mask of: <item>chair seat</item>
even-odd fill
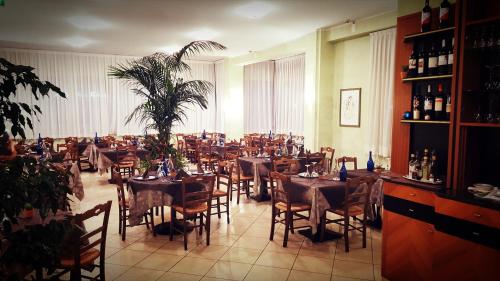
[[[185,213],[188,214],[195,214],[204,212],[208,210],[208,206],[206,203],[202,203],[194,206],[190,206],[186,208]],[[172,208],[176,211],[180,213],[184,213],[184,209],[182,206],[176,205],[172,205]]]
[[[298,203],[292,203],[291,206],[291,211],[293,212],[297,212],[306,211],[311,209],[311,205],[304,203],[296,202]],[[275,207],[282,211],[287,211],[287,206],[286,204],[282,202],[279,202],[275,204]]]
[[[226,196],[228,193],[222,190],[216,189],[215,189],[213,193],[214,198],[215,197],[219,197]]]
[[[357,216],[363,214],[364,212],[362,208],[358,206],[353,206],[348,209],[348,216]],[[344,209],[335,209],[337,210],[333,210],[333,213],[343,216],[345,216],[344,211]]]
[[[80,254],[80,264],[83,265],[88,265],[93,264],[96,259],[100,257],[100,251],[96,249],[92,248],[85,252]],[[61,266],[65,268],[70,268],[75,266],[75,262],[73,258],[62,258],[60,262]]]
[[[247,181],[252,180],[255,178],[252,176],[245,176],[241,174],[240,177],[240,181]],[[238,181],[238,177],[237,175],[233,175],[233,181],[237,182]]]

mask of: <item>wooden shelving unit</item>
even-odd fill
[[[481,25],[486,24],[492,23],[496,21],[500,21],[500,16],[493,16],[495,17],[490,17],[482,19],[476,20],[472,20],[467,22],[466,25],[467,26]]]
[[[470,122],[462,122],[461,121],[460,126],[465,127],[485,127],[496,128],[500,128],[500,124],[498,123],[488,123]]]
[[[452,32],[455,28],[454,26],[451,27],[433,30],[426,32],[424,32],[416,33],[404,36],[404,42],[408,42],[415,39],[416,38],[420,38],[433,36],[448,32]]]
[[[448,74],[444,75],[426,76],[421,77],[417,77],[405,78],[401,80],[406,83],[406,82],[421,81],[431,80],[442,79],[449,79],[453,78],[453,75],[451,74]]]
[[[414,124],[442,124],[449,125],[450,123],[450,121],[440,120],[405,120],[401,120],[401,123]]]

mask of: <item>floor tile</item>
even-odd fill
[[[286,269],[267,267],[263,266],[254,265],[247,275],[244,280],[247,281],[264,281],[262,280],[271,281],[283,281],[287,280],[290,270]]]
[[[164,271],[153,270],[149,269],[145,269],[137,268],[134,267],[132,268],[121,275],[115,280],[120,281],[128,281],[147,280],[155,280],[165,273]]]
[[[335,260],[333,268],[333,275],[345,277],[355,278],[369,280],[374,280],[374,274],[373,265],[371,264],[362,263],[349,261]]]
[[[263,252],[255,263],[258,265],[281,268],[291,269],[294,263],[296,256],[297,255],[283,253],[267,252]]]
[[[207,246],[205,245],[201,245],[189,252],[188,256],[191,257],[197,257],[202,258],[213,259],[217,260],[225,254],[229,248],[229,247],[217,245],[211,245]]]
[[[171,268],[178,262],[182,259],[182,256],[175,255],[161,254],[154,253],[149,256],[142,260],[142,261],[135,265],[135,267],[147,269],[153,269],[158,270],[167,271]]]
[[[126,250],[122,250],[108,258],[105,262],[112,264],[123,265],[132,266],[138,263],[151,254],[147,252],[128,250],[124,249]]]
[[[335,259],[338,260],[351,261],[367,263],[372,264],[373,260],[372,256],[373,254],[371,250],[367,248],[366,249],[360,248],[362,249],[350,249],[350,251],[349,252],[345,252],[343,246],[342,249],[337,249],[335,256]]]
[[[266,247],[269,242],[269,240],[265,238],[254,237],[246,236],[241,236],[233,245],[234,247],[238,247],[254,249],[262,250]]]
[[[315,257],[307,256],[302,256],[298,255],[293,266],[294,271],[295,270],[313,272],[325,274],[331,274],[333,262],[333,260]]]
[[[172,268],[169,270],[172,272],[184,273],[198,275],[205,275],[216,262],[215,260],[200,258],[189,257],[185,257],[180,261]]]
[[[330,277],[332,277],[328,274],[324,274],[308,272],[304,271],[292,270],[288,279],[286,280],[291,281],[305,281],[303,280],[312,281],[330,281]]]
[[[253,265],[248,264],[223,261],[218,261],[210,270],[206,275],[206,277],[211,277],[223,279],[236,280],[243,280]]]
[[[220,260],[235,262],[246,263],[252,264],[256,262],[260,255],[262,251],[261,250],[245,248],[233,247],[228,250]]]
[[[167,272],[161,276],[158,280],[159,281],[199,281],[201,278],[201,276],[197,275],[185,274],[173,272]]]
[[[155,252],[156,253],[162,253],[167,254],[178,255],[183,256],[188,254],[189,252],[189,247],[188,250],[184,250],[184,246],[182,242],[176,241],[170,241],[164,245]]]
[[[302,242],[298,242],[290,241],[287,242],[287,247],[283,247],[283,245],[282,241],[275,240],[271,241],[270,240],[264,251],[267,252],[274,252],[281,253],[294,254],[298,254],[301,246]]]
[[[148,252],[153,252],[157,250],[162,247],[165,243],[160,240],[156,240],[158,241],[146,241],[148,242],[142,241],[137,241],[133,243],[124,249],[131,250],[141,251]]]

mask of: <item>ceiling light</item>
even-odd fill
[[[97,30],[108,29],[113,27],[113,24],[105,20],[96,17],[90,16],[72,16],[68,18],[67,17],[67,22],[76,27],[83,30]]]
[[[219,34],[219,32],[209,28],[202,28],[200,29],[194,30],[187,33],[187,36],[193,39],[198,40],[210,40],[218,36]]]
[[[252,19],[258,19],[262,18],[270,13],[277,8],[276,7],[276,6],[268,2],[262,1],[254,1],[256,2],[251,2],[247,4],[242,5],[234,9],[234,13],[237,15],[247,18]]]
[[[91,39],[81,36],[72,36],[70,37],[66,37],[61,39],[62,42],[74,48],[81,48],[87,46],[96,42],[95,40]]]

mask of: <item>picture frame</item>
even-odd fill
[[[339,126],[344,127],[360,127],[361,111],[361,88],[348,88],[340,90],[340,98],[339,121]]]

